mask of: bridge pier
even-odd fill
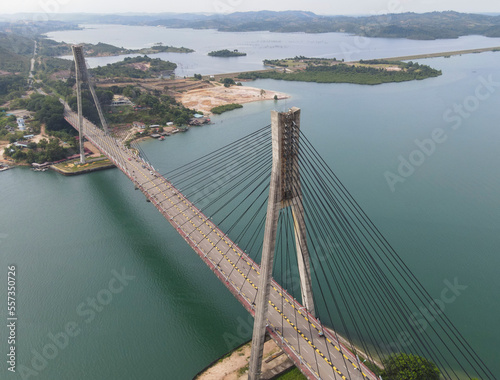
[[[256,300],[255,316],[249,367],[249,380],[258,380],[261,374],[262,360],[267,324],[267,313],[271,282],[279,214],[282,208],[291,207],[294,223],[294,230],[303,303],[310,313],[314,316],[314,306],[312,292],[309,255],[306,242],[306,232],[299,173],[299,162],[298,158],[299,148],[300,109],[294,107],[289,112],[279,113],[273,110],[271,114],[272,124],[272,146],[273,158],[263,246],[260,268],[260,276]]]
[[[84,73],[81,69],[81,63],[83,60],[83,65],[85,65],[83,58],[83,54],[81,51],[81,46],[72,46],[73,56],[74,56],[75,66],[77,93],[78,124],[79,136],[80,164],[85,164],[84,137],[83,128],[84,128],[83,124],[82,103],[81,85],[84,77]]]

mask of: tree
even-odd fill
[[[47,139],[41,139],[38,144],[38,146],[42,149],[46,149],[46,148],[48,144],[48,143]]]
[[[382,376],[384,380],[440,380],[440,372],[434,363],[426,359],[416,355],[401,353],[389,356],[383,363],[385,369]]]
[[[222,80],[222,84],[223,83],[225,87],[230,87],[230,86],[235,84],[235,83],[234,79],[230,78],[225,78]]]
[[[26,154],[26,159],[29,164],[30,164],[36,161],[36,156],[33,150],[29,150]]]

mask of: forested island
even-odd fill
[[[162,76],[170,76],[174,69],[178,66],[174,63],[157,58],[151,58],[147,56],[140,56],[138,57],[127,57],[122,61],[107,65],[97,67],[91,70],[92,74],[96,77],[101,78],[119,77],[124,78],[148,78]]]
[[[238,50],[234,50],[222,49],[224,50],[213,51],[209,52],[208,55],[214,57],[233,57],[246,56],[247,54],[243,52],[239,52]]]
[[[367,60],[354,63],[343,63],[333,59],[310,58],[302,57],[296,57],[290,59],[270,61],[266,59],[265,63],[283,67],[278,70],[242,73],[237,77],[240,79],[252,80],[257,79],[271,79],[323,83],[349,83],[356,84],[373,85],[385,83],[409,81],[414,80],[420,80],[441,75],[441,71],[412,61],[408,62],[381,60]]]

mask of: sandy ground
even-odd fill
[[[277,95],[278,99],[285,99],[290,97],[288,95],[281,93],[267,90],[261,95],[262,89],[258,88],[242,86],[232,86],[228,88],[221,86],[199,89],[184,92],[178,98],[185,107],[204,112],[206,114],[210,113],[211,109],[217,106],[233,103],[237,103],[240,104],[264,100],[273,100],[275,95]]]
[[[217,363],[195,379],[198,380],[245,380],[249,377],[246,370],[244,374],[239,374],[239,369],[247,366],[249,361],[251,347],[249,343],[232,353],[232,355]],[[286,354],[284,354],[266,364],[265,361],[268,357],[280,351],[280,350],[273,340],[268,340],[264,346],[264,351],[262,372],[269,370],[284,362],[288,358]]]

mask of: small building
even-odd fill
[[[174,124],[174,122],[167,122],[166,125],[169,126],[175,125]]]
[[[127,97],[119,96],[115,95],[110,105],[113,106],[132,106],[134,105]]]
[[[135,121],[134,123],[133,121],[133,126],[141,129],[145,129],[146,127],[146,125],[144,123]]]
[[[155,134],[157,133],[149,135],[153,138],[159,138],[162,136],[159,134]]]
[[[18,147],[25,148],[29,147],[28,146],[28,142],[21,141],[19,142],[15,142],[14,145]]]
[[[34,136],[33,134],[30,134],[22,136],[26,139],[30,139],[35,137]]]
[[[18,128],[21,130],[25,130],[25,128],[26,128],[24,119],[21,117],[17,119]]]

